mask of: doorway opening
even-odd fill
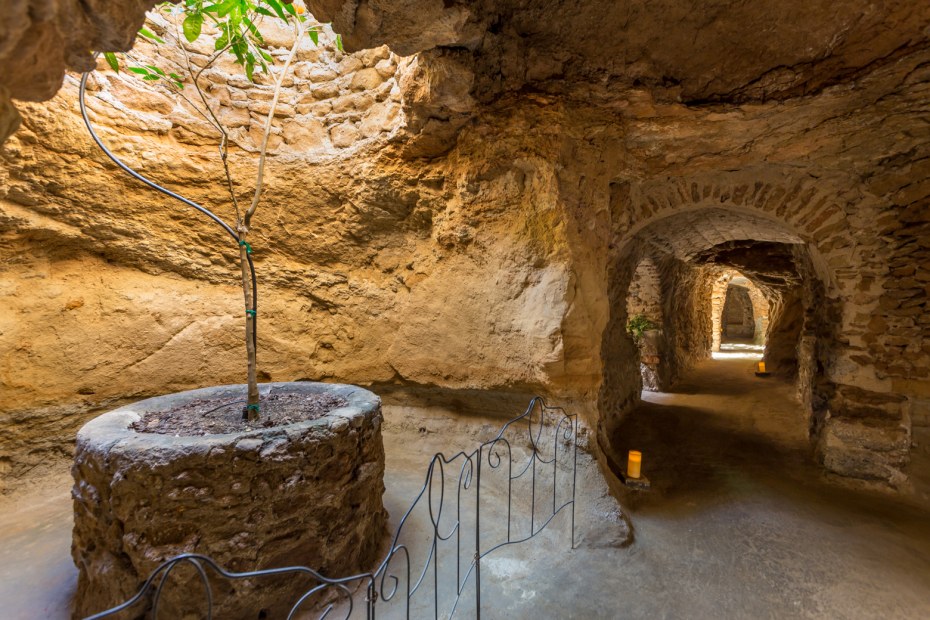
[[[770,304],[762,290],[750,279],[737,270],[724,268],[715,280],[712,292],[712,355],[714,359],[740,358],[753,359],[762,359],[767,340],[770,320]]]

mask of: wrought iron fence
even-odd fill
[[[506,546],[523,543],[539,535],[560,513],[569,512],[569,543],[574,549],[578,419],[560,408],[547,406],[542,398],[536,396],[523,414],[506,423],[495,437],[468,453],[460,452],[448,457],[439,452],[432,457],[422,487],[396,528],[385,557],[374,571],[338,579],[329,578],[308,567],[287,567],[246,572],[229,572],[206,555],[182,554],[165,561],[154,570],[134,596],[117,606],[89,617],[85,620],[146,614],[157,619],[160,599],[172,573],[180,566],[192,566],[202,586],[203,598],[200,603],[208,619],[213,619],[215,579],[234,581],[298,575],[310,579],[312,585],[295,593],[287,618],[306,618],[311,611],[319,618],[364,618],[372,620],[378,616],[452,618],[466,599],[475,618],[482,617],[481,563],[486,556]],[[430,538],[418,540],[425,531]]]

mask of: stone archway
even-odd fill
[[[852,227],[846,212],[875,210],[867,201],[851,205],[863,197],[855,191],[840,195],[822,192],[815,178],[762,182],[737,173],[710,181],[668,178],[655,181],[616,184],[612,202],[623,202],[626,210],[615,209],[614,232],[615,246],[609,270],[609,297],[626,288],[629,270],[620,265],[631,257],[630,248],[644,246],[663,251],[683,261],[717,262],[721,255],[759,287],[770,306],[770,325],[766,331],[775,336],[772,349],[782,359],[792,361],[785,374],[796,375],[799,398],[809,414],[811,439],[824,466],[843,475],[894,480],[906,460],[909,429],[901,423],[901,406],[886,397],[871,360],[855,354],[857,347],[839,334],[852,330],[865,319],[860,310],[878,305],[878,290],[869,284],[885,279],[887,268],[874,257],[888,254],[874,234]],[[608,425],[622,417],[636,400],[616,386],[624,385],[619,365],[605,364],[604,385],[599,403],[602,422]],[[760,243],[775,252],[772,265],[740,265],[740,258]],[[791,263],[792,281],[779,289],[769,274],[783,270],[778,262]],[[874,420],[866,422],[852,415],[871,397],[882,403],[870,411]],[[607,350],[617,342],[612,316],[605,332],[603,359],[615,359]],[[886,429],[878,435],[869,428],[874,422]],[[719,323],[707,332],[719,333]]]
[[[753,339],[755,335],[755,321],[752,303],[749,297],[748,289],[744,286],[732,282],[727,289],[721,317],[721,340],[742,340]]]
[[[712,351],[719,351],[724,330],[723,314],[728,292],[731,286],[738,286],[746,290],[746,294],[751,305],[749,310],[753,320],[751,337],[755,344],[764,344],[769,327],[769,303],[762,291],[748,278],[735,269],[723,269],[718,276],[714,279],[712,291],[712,336],[713,340]]]

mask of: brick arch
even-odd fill
[[[809,241],[829,235],[831,240],[842,235],[842,227],[836,225],[847,217],[843,206],[847,199],[832,189],[823,189],[819,179],[808,177],[779,184],[746,180],[742,177],[723,183],[716,174],[713,182],[686,178],[671,178],[656,182],[646,182],[630,185],[630,198],[631,218],[627,232],[632,234],[650,222],[689,208],[707,208],[716,207],[743,212],[763,214],[775,221],[781,222]]]
[[[799,276],[811,291],[817,291],[817,304],[809,294],[805,302],[810,309],[805,315],[807,338],[803,353],[799,350],[795,355],[805,357],[805,364],[813,370],[798,381],[799,396],[813,417],[813,403],[822,403],[833,389],[831,378],[812,375],[822,373],[829,360],[835,357],[835,319],[842,314],[843,295],[837,286],[836,274],[809,233],[796,231],[788,222],[779,220],[771,213],[744,205],[730,206],[708,203],[700,193],[697,202],[680,204],[664,203],[665,208],[654,208],[655,199],[645,208],[635,198],[643,196],[631,188],[628,208],[647,219],[628,226],[626,235],[619,233],[621,248],[651,248],[671,253],[683,260],[688,260],[707,249],[731,241],[750,240],[784,244],[792,248],[799,267],[803,272]],[[711,283],[711,298],[720,300],[718,307],[713,308],[709,319],[712,339],[711,350],[719,350],[723,297],[732,275]],[[836,210],[824,206],[820,217],[810,219],[810,225],[828,220]],[[772,308],[771,299],[764,310],[754,304],[755,314],[768,316]],[[833,246],[824,247],[847,248],[849,244],[832,240]],[[628,252],[621,250],[616,256],[626,256]],[[819,336],[812,345],[814,332]]]
[[[643,248],[671,249],[682,259],[719,241],[751,239],[790,244],[808,288],[803,290],[803,326],[797,340],[796,357],[807,365],[798,372],[799,395],[810,416],[811,438],[825,467],[843,475],[893,480],[900,476],[898,470],[906,460],[906,446],[909,431],[899,403],[887,395],[891,383],[876,370],[874,359],[864,354],[872,316],[881,311],[881,295],[888,277],[890,248],[879,236],[879,221],[883,206],[879,199],[846,180],[780,176],[778,181],[753,180],[751,170],[734,173],[718,173],[706,178],[667,178],[644,181],[619,181],[611,184],[612,247],[608,268],[608,296],[627,288],[633,269],[623,263],[643,254]],[[619,338],[614,316],[610,315],[602,344],[603,378],[598,405],[602,422],[615,423],[635,404],[635,396],[612,386],[623,383],[624,364],[613,363],[622,351],[610,353]],[[883,402],[883,411],[875,407],[868,424],[855,418],[865,402]],[[890,429],[878,442],[870,428],[883,423]],[[855,442],[868,435],[877,447],[865,448]]]
[[[750,172],[716,174],[709,178],[687,177],[671,177],[658,180],[624,183],[624,200],[627,210],[615,223],[615,237],[623,244],[668,217],[693,212],[723,212],[759,230],[768,230],[781,236],[792,235],[800,242],[808,244],[815,270],[830,290],[840,292],[855,289],[862,280],[883,276],[882,263],[872,258],[885,250],[884,245],[870,227],[850,221],[847,213],[853,203],[858,207],[858,220],[880,214],[880,205],[872,203],[874,199],[854,188],[841,192],[835,190],[839,183],[809,176],[771,181],[756,181]]]
[[[747,281],[747,287],[752,305],[756,342],[762,345],[769,326],[769,304],[761,290],[748,278],[737,270],[729,268],[722,268],[714,279],[712,286],[712,351],[720,351],[722,328],[722,317],[727,291],[730,284],[734,279],[743,278]]]

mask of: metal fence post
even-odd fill
[[[478,448],[478,463],[476,475],[476,506],[475,529],[475,578],[476,600],[476,618],[480,620],[481,616],[481,580],[480,561],[481,557],[480,546],[480,537],[481,533],[480,520],[481,480],[483,453],[483,445]]]

